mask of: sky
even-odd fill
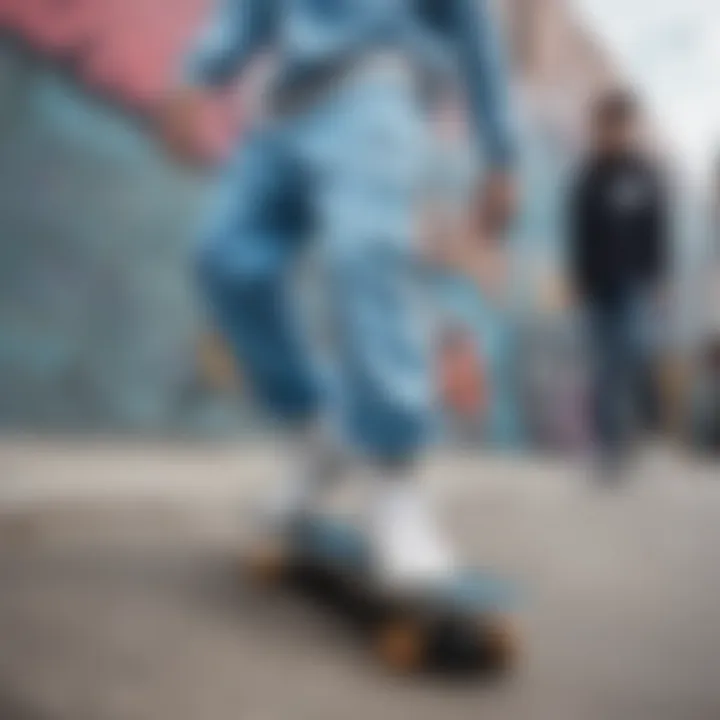
[[[581,14],[609,46],[614,57],[644,95],[650,108],[658,119],[662,132],[668,135],[677,148],[684,164],[693,175],[704,177],[712,166],[714,156],[720,154],[720,0],[573,0]]]

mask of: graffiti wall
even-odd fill
[[[22,74],[22,83],[4,83],[0,138],[0,422],[3,427],[110,429],[198,429],[228,422],[229,410],[222,410],[204,385],[201,325],[187,265],[206,186],[202,177],[186,175],[166,162],[137,123],[81,91],[46,64],[5,47],[0,75]]]

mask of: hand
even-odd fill
[[[496,170],[488,176],[478,195],[475,208],[477,215],[477,234],[484,238],[497,238],[505,234],[516,213],[518,202],[518,190],[515,176],[508,171]]]
[[[183,162],[196,163],[200,161],[202,153],[200,141],[200,129],[205,96],[203,90],[192,87],[181,87],[171,92],[160,104],[157,116],[159,131],[165,146],[171,155]]]

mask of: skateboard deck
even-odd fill
[[[247,559],[247,566],[256,580],[275,583],[298,591],[347,618],[351,625],[369,641],[378,658],[392,670],[408,672],[427,670],[476,671],[486,674],[506,674],[515,666],[519,647],[512,620],[517,608],[514,590],[508,582],[490,573],[470,569],[460,571],[448,584],[421,592],[390,592],[374,579],[368,545],[362,533],[350,524],[318,516],[302,519],[273,547],[266,545],[253,548]]]

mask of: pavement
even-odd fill
[[[409,718],[424,720],[716,720],[720,717],[720,467],[699,462],[663,446],[645,452],[626,488],[612,490],[595,486],[577,461],[530,457],[489,457],[439,453],[427,464],[426,481],[437,494],[450,529],[468,559],[508,576],[522,589],[523,658],[516,674],[500,684],[388,676],[339,620],[295,598],[246,586],[237,571],[237,553],[253,500],[277,467],[272,447],[262,443],[220,444],[50,441],[16,438],[0,441],[0,720],[353,720]]]

